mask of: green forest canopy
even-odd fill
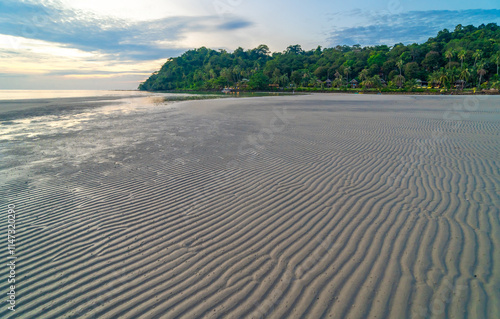
[[[391,47],[384,45],[362,47],[358,45],[350,46],[343,45],[324,49],[319,46],[315,49],[305,52],[300,45],[291,45],[283,52],[271,53],[267,45],[262,45],[247,51],[240,47],[231,53],[224,50],[217,51],[203,47],[185,52],[179,57],[169,59],[159,71],[155,72],[139,86],[139,90],[214,90],[226,87],[240,87],[252,90],[268,90],[270,84],[281,87],[305,88],[309,87],[324,88],[326,79],[331,79],[333,87],[345,87],[353,85],[349,82],[355,79],[364,87],[379,87],[383,85],[394,88],[409,87],[417,85],[421,81],[428,81],[429,86],[446,88],[455,87],[459,82],[461,87],[499,87],[500,43],[500,28],[495,22],[477,27],[457,25],[453,32],[445,29],[423,44],[397,44]]]

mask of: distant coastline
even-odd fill
[[[363,47],[359,45],[328,48],[318,46],[315,50],[304,51],[300,45],[291,45],[283,52],[271,53],[267,45],[261,45],[256,48],[246,51],[241,47],[230,53],[224,50],[215,51],[204,47],[186,52],[179,57],[168,59],[161,69],[155,72],[144,82],[139,85],[139,90],[150,91],[219,91],[314,92],[368,93],[373,92],[396,94],[497,94],[500,87],[500,27],[495,23],[481,25],[477,27],[457,25],[454,31],[443,30],[423,44],[397,44],[392,46],[382,45]]]
[[[313,90],[305,88],[298,88],[294,90],[287,89],[279,91],[248,91],[250,90],[240,91],[236,90],[224,95],[233,95],[244,94],[251,97],[251,94],[262,94],[266,95],[273,94],[280,95],[284,94],[289,95],[296,93],[305,94],[303,93],[332,94],[365,94],[400,95],[500,95],[500,91],[497,89],[484,89],[479,91],[471,89],[463,90],[429,90],[431,89],[423,90],[377,90],[369,89],[371,90],[355,89],[321,89]],[[171,91],[146,91],[144,92],[157,93],[161,92],[166,93],[178,94],[182,93],[187,94],[194,94],[193,91],[187,90],[175,90]],[[198,94],[216,94],[214,93],[223,94],[218,90],[213,90],[211,91],[194,91]]]

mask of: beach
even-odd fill
[[[346,94],[314,94],[289,96],[165,102],[159,97],[120,97],[120,105],[113,99],[70,97],[39,101],[12,101],[0,114],[0,204],[6,217],[9,204],[16,207],[16,312],[8,310],[5,302],[0,311],[1,318],[496,318],[500,312],[500,96],[414,96]],[[7,217],[0,221],[7,248]],[[7,279],[0,282],[1,291],[9,291]],[[1,249],[0,258],[7,261],[8,249]],[[7,265],[0,268],[7,278]]]

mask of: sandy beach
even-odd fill
[[[59,100],[53,100],[42,110],[15,100],[0,116],[0,202],[4,216],[8,205],[16,205],[16,312],[8,311],[6,301],[0,310],[1,318],[426,318],[499,318],[500,306],[500,96],[410,96],[315,94],[311,95],[170,102],[135,100],[123,104],[72,98],[78,107],[68,108]],[[6,248],[7,218],[0,221]],[[9,284],[2,279],[0,289],[8,292]],[[9,269],[5,264],[0,271],[6,279]],[[0,258],[7,260],[7,249],[2,247]]]

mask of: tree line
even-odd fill
[[[246,50],[240,47],[232,52],[224,50],[214,50],[204,47],[188,51],[177,57],[168,59],[159,71],[155,72],[144,82],[139,85],[139,89],[152,91],[167,90],[218,90],[224,87],[231,87],[252,90],[265,90],[280,88],[308,89],[345,88],[356,86],[368,88],[409,89],[424,86],[445,89],[488,88],[500,88],[499,68],[500,64],[500,27],[495,23],[475,27],[471,25],[465,26],[457,25],[452,33],[446,29],[439,31],[436,37],[429,38],[425,43],[405,45],[401,43],[392,46],[382,45],[362,47],[358,45],[323,48],[319,46],[315,49],[306,51],[299,45],[291,45],[283,52],[271,53],[268,46],[263,44],[254,49]]]

